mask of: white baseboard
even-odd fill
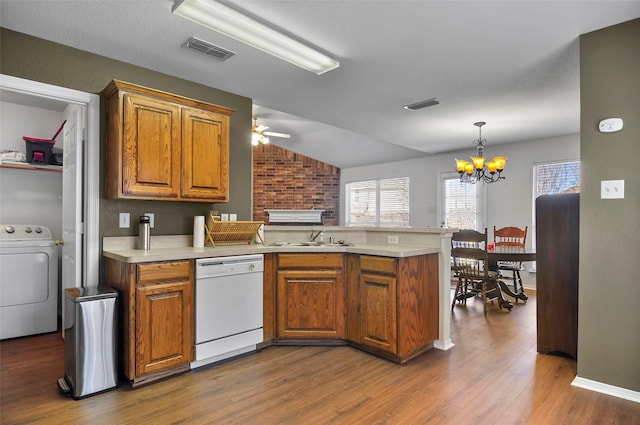
[[[433,344],[434,348],[438,349],[439,350],[447,351],[454,347],[455,345],[456,344],[452,343],[451,339],[448,339],[444,341],[440,340],[434,340]]]
[[[605,394],[631,401],[638,403],[640,403],[640,392],[638,392],[622,388],[576,376],[570,385]]]

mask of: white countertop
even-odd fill
[[[350,253],[392,257],[408,257],[412,256],[439,253],[439,249],[426,247],[390,244],[358,244],[345,246],[336,244],[327,244],[316,246],[281,246],[253,244],[218,245],[214,247],[195,248],[190,246],[181,246],[155,247],[152,239],[151,250],[143,250],[115,247],[103,250],[103,256],[128,263],[135,263],[218,257],[226,256],[267,253]]]

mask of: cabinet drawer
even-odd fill
[[[361,270],[371,271],[380,273],[391,274],[395,275],[396,271],[396,259],[392,258],[375,256],[361,255],[360,260],[360,266]]]
[[[300,253],[293,253],[289,254],[278,254],[278,269],[289,268],[343,268],[343,255],[334,253],[320,253],[316,254]]]
[[[158,263],[139,264],[137,267],[138,271],[137,283],[142,284],[155,283],[167,281],[185,280],[190,280],[191,274],[191,261],[185,260],[187,261],[174,261]]]

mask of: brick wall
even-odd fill
[[[323,223],[327,225],[339,225],[339,201],[340,169],[336,167],[271,144],[255,146],[253,152],[253,220],[268,222],[268,214],[263,211],[267,209],[309,209],[313,207],[325,210],[323,214]]]

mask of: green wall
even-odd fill
[[[640,276],[636,268],[640,257],[640,175],[638,168],[640,147],[640,18],[584,35],[580,37],[581,86],[581,142],[582,182],[580,224],[579,320],[578,339],[578,377],[634,391],[640,391]],[[624,180],[625,199],[600,200],[600,183],[604,180]],[[616,133],[600,133],[597,126],[601,119],[616,117],[624,119],[624,129]]]
[[[5,29],[0,27],[0,72],[4,74],[96,94],[100,94],[113,78],[227,107],[236,111],[231,118],[230,137],[230,202],[217,204],[182,202],[123,200],[110,200],[104,198],[106,122],[105,98],[101,97],[101,120],[100,139],[101,149],[100,178],[100,236],[137,235],[137,218],[145,212],[155,212],[155,226],[151,234],[161,235],[192,234],[193,216],[203,215],[210,210],[238,213],[238,220],[251,220],[251,172],[252,148],[250,141],[252,103],[251,99],[91,53]],[[131,227],[123,230],[118,227],[118,212],[131,212]]]

